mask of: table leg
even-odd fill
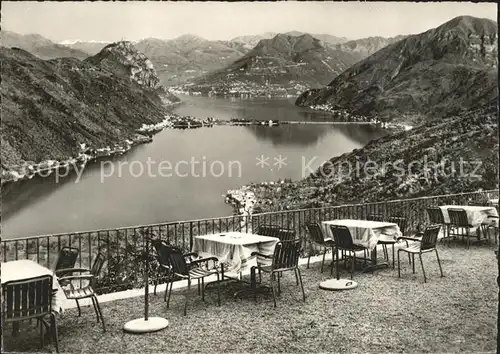
[[[256,268],[257,267],[253,266],[250,273],[251,277],[250,283],[250,287],[238,291],[234,293],[234,298],[245,297],[247,297],[253,295],[255,298],[257,294],[267,293],[271,293],[270,292],[271,289],[269,287],[260,285],[257,287],[256,276]]]
[[[385,262],[379,263],[377,261],[377,247],[374,248],[374,249],[370,251],[371,255],[371,264],[363,269],[362,273],[371,272],[373,273],[374,269],[375,270],[383,268],[388,268],[389,266],[388,262],[383,261]]]

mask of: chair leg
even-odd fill
[[[218,306],[221,306],[220,289],[220,280],[219,273],[217,273],[217,284],[216,282],[217,290],[218,302]]]
[[[424,283],[426,283],[426,276],[424,267],[422,258],[422,254],[420,253],[419,252],[419,257],[420,261],[423,274],[424,278]]]
[[[275,292],[274,288],[273,273],[271,273],[270,279],[270,283],[273,299],[275,309],[277,307],[276,302]]]
[[[392,244],[392,260],[393,270],[395,267],[395,244]]]
[[[167,298],[169,286],[170,283],[169,280],[167,280],[166,287],[164,295],[164,301],[165,303]]]
[[[333,276],[333,269],[335,261],[335,258],[337,258],[337,263],[338,261],[338,255],[335,249],[335,247],[332,247],[332,262],[330,267],[331,272],[331,276]]]
[[[98,324],[100,320],[99,315],[95,301],[94,295],[93,297],[92,295],[91,299],[93,306],[96,316],[97,320],[97,322]]]
[[[275,278],[277,278],[278,286],[278,295],[279,297],[281,293],[280,282],[280,277],[278,272],[278,276]]]
[[[298,274],[298,278],[300,282],[301,289],[302,291],[303,297],[304,303],[306,299],[306,298],[304,289],[302,280],[301,275],[300,269],[297,266],[296,270],[296,274]]]
[[[167,306],[167,310],[169,308],[169,304],[171,296],[173,284],[173,281],[171,281],[170,284],[170,290],[168,292]]]
[[[411,256],[412,260],[412,271],[414,275],[415,273],[415,262],[414,255],[412,252]]]
[[[339,272],[339,264],[338,253],[338,249],[336,249],[337,256],[336,267],[336,275],[338,281],[340,279]]]
[[[440,261],[440,260],[437,249],[435,249],[435,251],[439,267],[440,271],[441,277],[444,277],[441,264]]]
[[[298,272],[293,272],[295,273],[296,283],[297,287],[299,284],[299,279],[297,273]]]
[[[307,264],[307,269],[309,269],[311,255],[309,253]]]
[[[409,264],[413,263],[412,262],[411,258],[411,254],[409,252],[408,254]],[[407,249],[409,246],[408,240],[405,240],[406,244]]]
[[[78,315],[80,318],[81,314],[81,310],[80,305],[78,299],[75,299],[77,305],[78,311]]]
[[[321,273],[323,273],[323,269],[326,255],[326,249],[325,247],[323,254],[322,262],[321,267]]]
[[[204,278],[201,278],[201,291],[202,301],[206,301],[205,300]],[[200,289],[200,279],[198,279],[198,289]]]
[[[104,320],[100,306],[100,305],[96,296],[94,295],[95,302],[101,321],[103,327],[103,331],[106,332],[105,324]]]
[[[198,295],[201,295],[202,291],[200,288],[200,279],[197,280],[197,285]]]
[[[398,249],[397,255],[398,263],[398,278],[400,278],[400,251],[402,250]]]
[[[187,307],[188,299],[189,295],[188,297],[190,286],[191,281],[192,280],[188,279],[188,291],[185,296],[184,312],[184,316],[188,315],[187,314]]]
[[[56,317],[54,312],[50,314],[51,326],[50,325],[54,343],[56,349],[56,352],[59,353],[58,333],[57,328]]]
[[[351,269],[351,279],[353,279],[353,274],[355,270],[356,262],[356,253],[357,252],[353,251],[353,255]]]

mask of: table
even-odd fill
[[[238,232],[228,232],[210,235],[198,236],[194,238],[194,243],[192,251],[197,253],[203,258],[213,256],[217,257],[220,262],[224,264],[225,268],[223,276],[220,281],[234,280],[245,283],[241,278],[242,271],[252,269],[251,276],[250,288],[238,291],[233,295],[236,297],[244,295],[248,295],[264,289],[257,289],[255,285],[255,277],[254,266],[257,264],[257,257],[251,255],[252,252],[258,252],[264,255],[273,255],[275,246],[280,240],[275,237],[264,236],[255,234]],[[259,257],[258,263],[262,265],[270,265],[273,261],[267,258]],[[227,273],[235,273],[240,275],[240,279],[235,278],[227,275]]]
[[[498,219],[490,218],[488,216],[493,216],[498,217],[499,215],[497,209],[493,206],[481,206],[459,205],[445,205],[440,207],[442,211],[445,223],[450,223],[450,218],[448,213],[448,209],[453,208],[463,209],[467,214],[469,224],[476,227],[483,225],[487,225],[498,226]]]
[[[331,225],[344,226],[348,228],[351,234],[354,243],[362,245],[371,251],[371,265],[364,270],[367,271],[371,271],[378,268],[389,266],[386,262],[378,264],[377,261],[377,249],[376,247],[379,240],[390,241],[395,240],[402,235],[400,231],[399,226],[395,223],[366,220],[345,219],[322,221],[322,226],[327,239],[333,239],[333,235],[330,227]]]
[[[279,242],[279,238],[248,233],[236,232],[227,232],[217,234],[198,236],[194,238],[193,252],[198,253],[202,258],[213,256],[217,257],[221,263],[225,265],[225,272],[235,273],[239,273],[250,268],[255,257],[250,256],[252,252],[258,252],[267,255],[272,255],[274,251],[275,245]],[[266,265],[272,262],[265,258],[259,258],[258,263]]]
[[[2,285],[7,282],[17,280],[21,280],[46,275],[53,275],[53,287],[54,295],[52,298],[52,310],[57,313],[61,314],[64,310],[64,306],[63,306],[65,299],[64,293],[53,271],[31,260],[25,259],[27,260],[18,260],[1,263],[1,283]]]

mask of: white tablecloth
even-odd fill
[[[495,199],[491,199],[490,198],[489,203],[493,205],[497,205],[497,207],[499,203],[499,199],[497,198]]]
[[[329,239],[333,239],[333,237],[330,226],[333,225],[340,226],[344,226],[348,228],[351,234],[354,243],[360,244],[371,250],[375,248],[379,240],[395,240],[397,237],[402,236],[398,225],[394,223],[364,220],[344,219],[321,222],[325,235]]]
[[[22,280],[45,275],[53,275],[53,289],[56,293],[52,298],[52,310],[58,313],[62,313],[64,310],[64,306],[63,306],[65,299],[64,293],[57,280],[57,278],[52,270],[42,266],[31,260],[27,260],[8,261],[10,262],[1,263],[1,283],[2,285],[7,282],[17,280]]]
[[[448,209],[452,208],[463,209],[466,211],[469,223],[471,225],[475,227],[482,225],[493,225],[498,226],[498,219],[490,218],[487,216],[494,216],[498,217],[498,212],[496,208],[492,206],[474,206],[464,205],[466,206],[458,205],[446,205],[444,206],[440,206],[441,210],[442,210],[445,223],[449,223],[450,221]]]
[[[216,256],[225,266],[225,271],[232,273],[239,273],[247,269],[256,263],[255,258],[251,256],[251,252],[258,252],[267,255],[272,255],[275,247],[279,240],[278,238],[247,233],[235,232],[222,233],[210,235],[198,236],[194,238],[193,252],[197,252],[202,257]],[[270,265],[272,261],[267,259],[258,259],[259,264]]]

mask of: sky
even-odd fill
[[[354,39],[376,36],[390,37],[402,34],[416,34],[438,26],[457,16],[466,15],[497,20],[497,7],[494,3],[444,2],[417,3],[411,2],[226,2],[39,2],[14,2],[2,1],[1,25],[3,29],[23,34],[36,33],[56,42],[67,40],[100,41],[135,40],[152,37],[163,39],[170,39],[188,33],[212,40],[227,40],[237,36],[257,34],[268,32],[285,32],[294,30],[314,34],[327,34]]]

